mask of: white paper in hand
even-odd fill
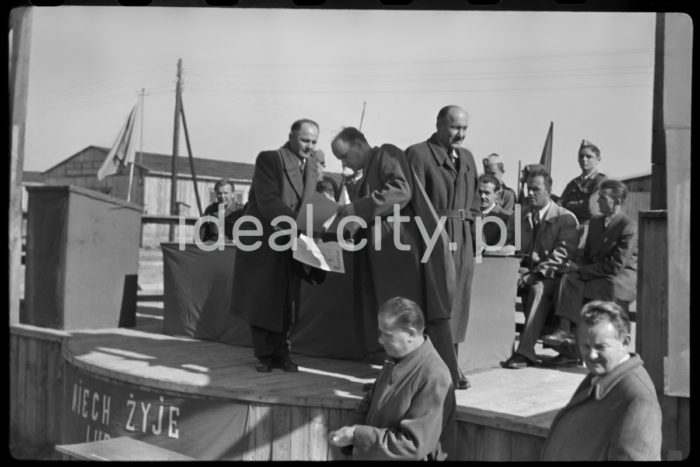
[[[337,242],[323,242],[319,240],[315,240],[303,234],[299,234],[297,248],[293,253],[294,259],[303,263],[326,271],[342,273],[345,273],[342,249]]]

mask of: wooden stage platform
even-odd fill
[[[363,395],[362,384],[373,379],[381,367],[368,363],[293,355],[300,368],[299,373],[291,374],[276,370],[269,374],[259,374],[254,368],[253,349],[160,334],[157,322],[134,329],[121,328],[72,332],[63,343],[62,354],[66,368],[64,383],[64,445],[126,435],[197,459],[290,460],[328,460],[345,458],[337,449],[329,446],[326,440],[328,432],[343,425]],[[564,406],[585,374],[584,368],[557,369],[533,368],[514,370],[496,368],[468,375],[473,388],[457,392],[459,443],[449,458],[463,460],[536,460],[552,419],[558,410]]]

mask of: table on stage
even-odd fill
[[[248,323],[232,314],[232,284],[236,249],[233,244],[225,244],[224,250],[203,251],[194,244],[185,244],[181,250],[179,243],[162,243],[164,274],[164,333],[245,346],[251,346]],[[367,358],[374,360],[383,353],[377,339],[376,310],[364,310],[360,313],[354,313],[354,296],[352,274],[352,253],[345,251],[344,255],[346,274],[328,273],[324,282],[315,286],[302,282],[299,322],[291,331],[292,352],[313,356],[359,360]],[[466,340],[459,347],[459,366],[466,372],[496,366],[510,355],[515,333],[515,287],[519,260],[512,257],[484,256],[481,264],[475,264],[470,320]],[[261,284],[260,293],[264,293],[265,284]]]

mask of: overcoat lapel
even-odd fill
[[[301,199],[303,195],[303,189],[304,185],[298,159],[285,145],[279,150],[285,174],[287,179],[299,198]]]

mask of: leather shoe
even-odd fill
[[[282,362],[274,363],[272,366],[275,368],[279,368],[286,372],[298,372],[298,365],[292,361],[289,357],[288,357],[281,361]]]
[[[269,359],[260,358],[255,366],[255,369],[259,372],[264,373],[268,373],[272,371],[272,367],[271,362]]]
[[[560,353],[555,357],[550,360],[543,362],[543,366],[550,367],[570,367],[578,365],[578,359]]]
[[[514,354],[506,361],[504,366],[509,369],[522,369],[534,365],[534,363],[528,358],[522,355],[518,354]]]
[[[453,383],[455,390],[465,390],[471,387],[471,385],[468,379],[462,375],[462,376],[454,380],[453,379]]]
[[[556,347],[560,346],[564,344],[573,344],[574,341],[571,334],[561,329],[557,329],[554,333],[547,335],[543,337],[543,343],[551,347]]]

